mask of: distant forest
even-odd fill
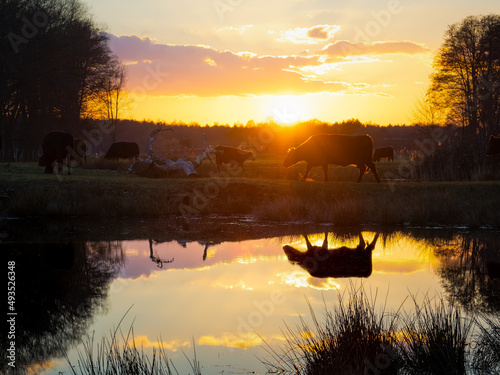
[[[383,126],[361,123],[357,118],[344,121],[331,123],[315,120],[300,122],[290,126],[279,125],[273,122],[268,122],[228,125],[207,125],[175,123],[169,124],[150,121],[120,120],[116,123],[116,132],[112,136],[108,121],[90,120],[81,121],[80,129],[72,129],[72,136],[82,138],[87,142],[89,156],[102,156],[113,141],[113,136],[119,141],[133,141],[138,143],[142,154],[147,154],[149,146],[150,134],[154,129],[172,128],[173,132],[161,132],[156,135],[153,145],[153,149],[156,156],[175,158],[174,157],[195,155],[205,148],[203,137],[204,133],[208,145],[214,146],[219,144],[252,149],[257,153],[277,155],[284,154],[288,148],[296,146],[303,142],[311,135],[320,133],[341,134],[368,134],[373,138],[374,148],[393,146],[397,152],[410,153],[421,149],[421,140],[432,139],[436,126],[406,125],[393,125]],[[38,135],[31,137],[23,136],[15,139],[12,146],[6,145],[1,152],[3,161],[36,161],[41,151],[42,136]],[[439,127],[442,138],[451,139],[442,136],[443,132],[451,135],[455,133],[456,127]]]

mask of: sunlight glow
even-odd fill
[[[272,114],[278,124],[285,125],[292,125],[301,120],[304,119],[305,108],[304,107],[304,100],[300,96],[290,95],[283,95],[281,96],[271,96],[270,101],[272,109]]]

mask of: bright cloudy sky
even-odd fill
[[[140,0],[82,0],[87,3],[97,22],[102,23],[109,34],[111,48],[128,67],[127,87],[135,101],[127,117],[156,120],[194,122],[202,124],[246,122],[250,120],[263,121],[272,116],[279,122],[316,119],[331,122],[354,118],[383,125],[409,123],[411,110],[416,100],[422,97],[428,85],[434,52],[440,47],[446,27],[470,15],[499,13],[498,0],[421,0],[271,0]]]

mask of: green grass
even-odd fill
[[[42,168],[34,164],[0,164],[0,215],[23,217],[29,216],[86,217],[162,217],[176,215],[186,218],[207,215],[253,215],[257,220],[323,222],[341,225],[379,224],[384,225],[427,225],[432,224],[500,227],[500,200],[496,199],[500,194],[500,181],[452,182],[403,182],[387,181],[377,184],[369,173],[360,184],[356,184],[357,168],[330,167],[331,179],[326,183],[322,182],[322,169],[317,167],[320,180],[299,181],[304,166],[300,164],[289,169],[283,168],[278,159],[269,157],[247,163],[242,171],[223,166],[223,171],[220,175],[215,166],[204,160],[197,177],[145,178],[126,173],[128,163],[120,161],[116,167],[122,171],[92,168],[114,167],[99,161],[90,161],[86,168],[72,168],[72,175],[45,175]],[[388,168],[392,163],[379,163]]]

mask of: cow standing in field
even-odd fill
[[[372,140],[370,136],[366,135],[352,136],[348,135],[328,134],[320,134],[312,136],[298,147],[289,149],[286,157],[283,163],[283,167],[289,167],[301,161],[307,161],[307,166],[306,171],[302,179],[306,179],[312,167],[322,166],[324,171],[325,181],[328,181],[328,164],[334,164],[343,166],[356,165],[359,170],[359,175],[357,182],[361,181],[367,166],[373,173],[378,183],[380,180],[376,168],[372,160]]]
[[[306,241],[307,251],[300,251],[289,245],[285,245],[283,249],[289,261],[295,264],[298,264],[312,276],[320,278],[333,277],[369,277],[372,272],[372,252],[374,249],[379,235],[377,233],[372,242],[368,244],[365,242],[361,233],[359,235],[359,243],[357,247],[351,248],[344,246],[333,249],[328,249],[328,233],[325,233],[325,238],[322,246],[312,246],[308,239],[307,235],[303,235]]]
[[[139,147],[137,143],[133,142],[114,142],[110,147],[107,152],[105,156],[106,159],[126,159],[133,158],[137,159],[139,155]]]
[[[496,137],[492,135],[491,135],[489,139],[487,151],[486,150],[486,155],[489,156],[500,153],[500,135]]]
[[[75,138],[74,141],[74,150],[71,159],[77,160],[78,165],[82,165],[82,161],[86,161],[86,159],[87,145],[84,139],[80,138]]]
[[[216,164],[220,173],[220,165],[224,163],[236,164],[243,168],[243,163],[247,160],[255,160],[255,156],[254,156],[253,152],[244,150],[237,148],[232,147],[228,146],[218,145],[215,147],[216,153]]]
[[[39,160],[39,166],[45,166],[45,173],[52,174],[54,169],[54,163],[58,162],[58,173],[62,174],[63,159],[67,159],[68,173],[69,176],[71,174],[70,167],[70,159],[73,153],[74,145],[74,140],[71,134],[61,131],[52,131],[45,136],[42,142],[42,149],[43,153]]]
[[[392,146],[388,146],[390,147],[378,148],[376,149],[373,156],[373,160],[374,162],[378,162],[383,158],[387,158],[389,162],[390,161],[394,161],[394,150]]]

